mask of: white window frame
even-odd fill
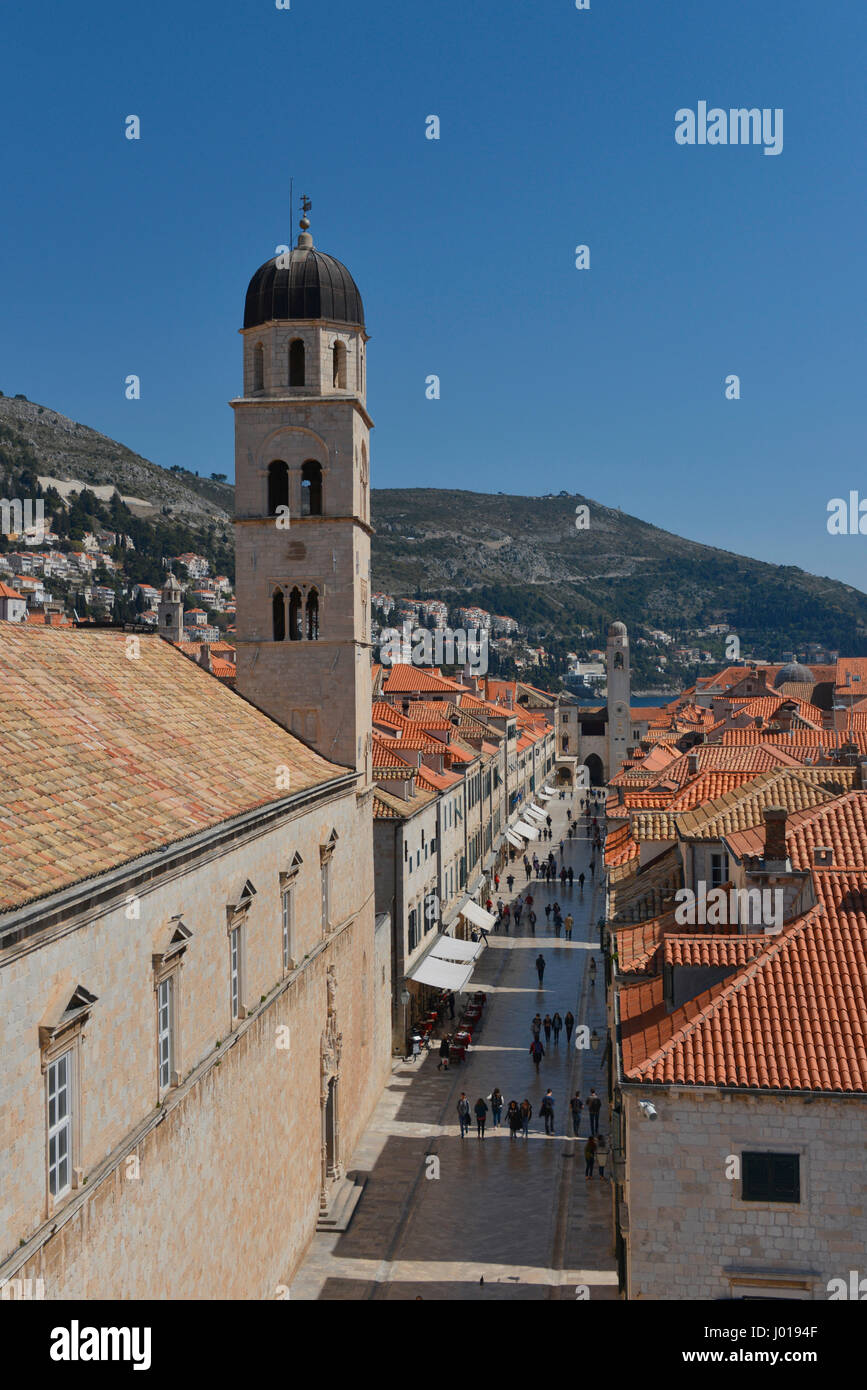
[[[242,1019],[242,940],[243,924],[239,922],[229,929],[230,967],[230,1017],[233,1025]]]
[[[175,983],[174,974],[170,972],[159,981],[156,988],[157,1008],[157,1044],[158,1086],[161,1093],[171,1088],[175,1063]]]
[[[49,1199],[54,1202],[62,1200],[74,1187],[74,1138],[75,1108],[75,1047],[72,1046],[60,1052],[46,1063],[46,1114],[47,1136],[46,1156]],[[63,1160],[52,1162],[52,1146],[64,1133],[66,1138],[66,1154]],[[53,1124],[51,1118],[51,1105],[61,1094],[65,1097],[66,1107],[62,1118],[58,1120],[55,1107],[55,1118]],[[63,1186],[52,1187],[52,1174],[58,1172],[61,1162],[65,1162],[67,1179]],[[56,1084],[57,1070],[65,1063],[65,1080],[61,1087]],[[52,1093],[52,1081],[56,1086]]]
[[[293,969],[294,953],[294,943],[293,939],[294,927],[294,898],[292,886],[285,886],[281,892],[281,928],[282,962],[284,972],[288,972]]]

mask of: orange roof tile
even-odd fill
[[[69,630],[0,623],[0,850],[5,866],[0,882],[0,908],[7,910],[65,888],[291,794],[345,775],[345,770],[326,761],[157,636],[141,638],[139,659],[128,659],[125,633],[117,630]],[[290,768],[290,792],[277,787],[276,769]]]

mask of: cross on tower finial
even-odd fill
[[[309,221],[306,216],[312,210],[312,203],[307,195],[302,195],[301,202],[302,211],[304,215],[301,220],[300,224],[302,228],[306,230],[309,226]]]

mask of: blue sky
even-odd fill
[[[226,401],[239,391],[242,304],[249,276],[289,236],[288,181],[311,196],[315,244],[347,263],[365,296],[375,485],[456,487],[515,492],[577,491],[691,538],[864,585],[866,537],[827,535],[827,501],[867,487],[864,459],[864,83],[867,13],[863,4],[818,5],[801,0],[595,0],[581,13],[571,0],[295,1],[283,12],[270,0],[150,0],[147,5],[49,2],[7,13],[0,93],[5,139],[0,265],[5,330],[0,343],[0,388],[57,408],[163,464],[232,474],[233,422]],[[679,147],[674,138],[676,109],[708,105],[784,108],[784,149],[774,158],[757,147]],[[126,374],[141,375],[142,400],[124,400]],[[591,270],[575,270],[575,245],[591,246]],[[141,141],[124,139],[126,115],[141,117]],[[724,399],[727,374],[741,376],[741,400]],[[425,139],[427,115],[441,117],[441,140]],[[441,400],[425,399],[425,378],[441,377]]]

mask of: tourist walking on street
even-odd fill
[[[550,925],[550,917],[552,909],[552,905],[549,901],[545,907],[545,914],[548,921],[548,925]]]
[[[511,894],[514,884],[514,876],[510,873],[507,877],[506,881],[509,893]]]
[[[523,1131],[523,1136],[526,1140],[528,1136],[530,1119],[532,1118],[532,1107],[528,1099],[525,1098],[520,1107],[520,1119]]]
[[[589,866],[591,879],[593,881],[595,881],[595,859],[591,858]]]
[[[538,975],[539,985],[542,986],[546,962],[541,952],[537,957],[535,963]]]
[[[533,1058],[537,1073],[538,1074],[540,1063],[545,1051],[543,1046],[539,1038],[535,1038],[531,1044],[529,1049],[530,1053]]]
[[[595,958],[591,957],[588,970],[591,988],[596,986],[595,985],[597,969],[596,965]]]
[[[575,1095],[570,1101],[570,1109],[571,1113],[574,1137],[579,1137],[580,1133],[581,1119],[583,1107],[583,1103],[580,1097],[580,1093],[576,1091]]]
[[[516,1100],[512,1100],[509,1104],[507,1114],[507,1118],[510,1130],[510,1139],[515,1141],[522,1122],[520,1109]]]
[[[555,935],[559,938],[563,920],[560,910],[559,904],[555,904],[554,911],[554,919]]]
[[[464,1092],[461,1093],[456,1107],[459,1119],[461,1139],[464,1138],[470,1122],[470,1104]]]
[[[585,882],[585,875],[583,871],[579,875],[579,889],[582,896]]]
[[[542,1020],[541,1015],[537,1012],[531,1022],[531,1029],[534,1040],[539,1038],[540,1036],[542,1025]]]
[[[499,1128],[504,1101],[503,1096],[499,1088],[494,1088],[489,1097],[491,1104],[491,1111],[494,1128]]]
[[[537,919],[535,912],[530,910],[528,918],[531,934],[535,935],[535,930]]]
[[[570,865],[568,869],[568,880],[570,888],[573,886],[574,874],[574,868]]]
[[[567,1045],[569,1045],[571,1041],[571,1036],[574,1026],[575,1021],[574,1016],[569,1010],[564,1019],[567,1039]]]
[[[522,912],[522,906],[519,901],[515,908],[514,915],[514,922],[516,931],[519,929]]]
[[[584,1150],[585,1162],[585,1178],[589,1180],[592,1178],[596,1152],[596,1142],[595,1138],[591,1136],[588,1140]]]
[[[599,1129],[599,1117],[601,1109],[601,1100],[596,1093],[595,1089],[591,1089],[587,1104],[588,1114],[590,1122],[590,1133],[592,1137],[598,1135]]]
[[[608,1159],[609,1151],[608,1141],[604,1136],[599,1136],[597,1147],[597,1158],[600,1179],[605,1179],[605,1167]]]
[[[559,1035],[563,1025],[563,1021],[558,1011],[555,1013],[552,1020],[554,1039],[555,1046],[559,1041]]]
[[[511,915],[510,905],[506,904],[503,911],[503,923],[504,933],[508,934],[509,930]]]
[[[485,1128],[488,1111],[488,1105],[482,1097],[479,1097],[474,1107],[476,1117],[477,1129],[477,1139],[484,1139],[485,1135]]]
[[[544,1097],[541,1104],[540,1113],[545,1117],[545,1134],[554,1135],[554,1098],[550,1087]]]
[[[448,1035],[444,1034],[439,1047],[439,1061],[437,1069],[440,1070],[444,1069],[448,1071],[450,1050],[450,1040]]]
[[[565,940],[572,940],[572,932],[574,923],[574,919],[571,913],[566,916],[564,923],[565,931]]]
[[[550,1045],[551,1034],[552,1030],[552,1020],[550,1015],[546,1013],[543,1023],[546,1039],[546,1044]]]
[[[524,862],[526,876],[529,878],[530,872],[530,866],[529,861],[525,855],[523,862]]]

